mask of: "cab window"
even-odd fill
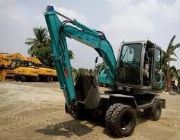
[[[159,49],[155,49],[155,57],[154,55],[155,62],[154,60],[155,64],[155,68],[156,70],[160,70],[161,68],[161,56],[160,58],[161,54],[161,53]]]

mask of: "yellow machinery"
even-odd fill
[[[0,56],[0,81],[4,81],[6,79],[13,79],[17,81],[53,81],[57,80],[56,71],[53,69],[45,67],[39,60],[39,59],[32,57],[26,57],[18,53],[13,54],[9,54],[1,53]]]
[[[9,80],[15,80],[13,79],[20,81],[27,81],[31,79],[34,80],[38,78],[37,70],[33,68],[27,67],[27,65],[25,65],[25,63],[27,60],[28,59],[19,53],[9,54],[5,53],[1,53],[0,56],[1,56],[0,59],[1,59],[0,62],[1,67],[0,72],[0,81]]]
[[[0,67],[1,69],[7,67],[9,63],[9,62],[6,56],[7,54],[4,53],[0,53]]]
[[[10,69],[11,61],[11,59],[14,59],[12,57],[18,56],[19,58],[19,54],[14,54],[14,56],[10,55],[6,53],[0,53],[0,81],[4,81],[6,79],[12,79],[14,76],[14,71]]]
[[[51,81],[57,81],[57,77],[56,70],[55,70],[44,65],[40,62],[40,60],[34,57],[29,57],[27,58],[30,63],[38,69],[37,71],[38,75],[39,81],[48,81],[46,82]]]
[[[4,70],[7,66],[8,61],[7,58],[6,58],[4,53],[0,53],[0,81],[3,80],[4,75],[3,77],[4,73]]]

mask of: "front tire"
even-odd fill
[[[111,132],[114,136],[121,137],[128,136],[132,134],[136,125],[136,115],[135,110],[131,107],[130,106],[119,103],[116,106],[116,107],[113,111],[111,115]]]
[[[119,105],[119,103],[114,103],[116,104],[111,105],[108,109],[106,113],[105,118],[106,129],[110,132],[112,131],[111,128],[111,122],[112,124],[111,119],[112,115],[114,111]]]

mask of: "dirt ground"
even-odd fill
[[[81,121],[73,120],[69,115],[65,113],[64,106],[64,99],[63,94],[59,87],[58,83],[36,83],[7,82],[3,83],[0,83],[0,140],[50,140],[73,139],[99,140],[102,139],[117,139],[110,136],[106,131],[103,126],[87,121]],[[137,120],[138,123],[132,136],[125,138],[120,139],[137,140],[180,140],[180,95],[166,95],[168,94],[162,96],[167,99],[167,108],[163,111],[162,116],[160,120],[156,122],[139,118]]]

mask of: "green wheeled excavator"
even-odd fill
[[[163,74],[161,70],[163,51],[154,43],[148,40],[144,41],[128,42],[123,42],[120,48],[117,61],[116,59],[111,45],[105,36],[103,32],[91,29],[76,20],[73,20],[54,10],[53,6],[48,6],[45,13],[45,17],[51,39],[51,45],[52,55],[57,73],[60,86],[63,90],[66,101],[65,106],[66,112],[70,114],[75,118],[79,118],[91,114],[102,117],[105,121],[106,128],[110,131],[112,135],[120,137],[132,135],[136,124],[136,115],[139,110],[143,111],[146,116],[156,121],[160,118],[162,108],[165,108],[165,100],[159,97],[159,93],[162,88],[164,83]],[[110,82],[111,90],[106,91],[102,94],[100,94],[94,76],[80,76],[76,83],[73,81],[70,60],[68,54],[68,49],[66,41],[67,37],[78,41],[89,46],[96,51],[108,67],[108,72],[107,72]]]

